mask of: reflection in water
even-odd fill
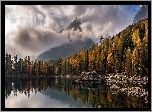
[[[122,92],[118,92],[117,94],[113,94],[109,86],[105,85],[105,83],[86,82],[81,84],[71,84],[71,83],[70,79],[56,77],[44,78],[34,78],[30,77],[32,78],[6,78],[5,81],[5,106],[6,108],[10,106],[15,108],[16,107],[22,108],[27,107],[31,108],[30,107],[34,108],[35,107],[40,108],[38,107],[45,108],[71,108],[75,107],[80,108],[87,107],[87,108],[91,107],[98,108],[148,108],[148,103],[144,103],[142,98],[138,98],[127,94],[123,94]]]

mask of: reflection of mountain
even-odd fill
[[[83,104],[85,107],[91,107],[89,103],[82,104],[84,103],[78,98],[76,101],[71,95],[67,95],[63,90],[62,92],[58,90],[52,89],[47,89],[46,91],[42,91],[41,93],[47,96],[51,97],[51,99],[55,99],[60,101],[66,104],[68,104],[75,107],[82,107]]]
[[[80,40],[73,41],[69,43],[64,44],[58,47],[52,48],[51,48],[48,50],[40,54],[37,58],[37,59],[46,60],[60,58],[66,58],[64,57],[69,56],[75,53],[75,52],[79,52],[78,53],[83,49],[87,49],[87,50],[92,47],[92,45],[95,43],[90,39],[86,39],[83,41],[79,39]]]
[[[142,7],[141,8],[135,16],[133,22],[134,23],[135,23],[145,18],[148,18],[148,5],[142,5]]]

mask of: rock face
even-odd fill
[[[65,31],[68,31],[68,33],[67,37],[70,43],[72,41],[70,37],[70,31],[77,31],[77,29],[80,33],[82,31],[81,26],[80,28],[81,23],[78,19],[77,16],[76,18],[66,29],[62,29],[59,33],[61,33]],[[80,35],[79,38],[81,37]]]
[[[79,30],[81,32],[82,31],[81,26],[80,28],[81,23],[78,19],[77,16],[76,19],[65,29],[63,29],[59,32],[61,33],[65,30],[69,31],[73,29],[73,31]]]
[[[141,8],[135,16],[133,22],[134,23],[135,23],[141,20],[141,19],[148,18],[148,5],[142,5],[142,7]]]
[[[81,35],[74,40],[71,40],[70,35],[70,31],[73,31],[71,30],[75,31],[79,30],[80,33],[82,30],[80,26],[81,22],[79,21],[77,17],[76,18],[66,29],[62,29],[60,32],[61,34],[64,30],[69,31],[67,37],[69,41],[70,42],[57,47],[51,48],[48,50],[40,54],[37,58],[38,60],[42,59],[40,60],[48,60],[52,59],[65,58],[67,56],[69,56],[77,52],[78,54],[81,50],[85,49],[87,50],[91,48],[94,44],[94,42],[90,39],[86,38],[82,40],[81,37],[83,35]]]

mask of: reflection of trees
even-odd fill
[[[88,102],[88,98],[89,92],[88,94],[89,90],[85,88],[83,89],[79,87],[79,91],[80,93],[79,98],[84,102],[82,103]]]
[[[30,97],[31,92],[36,94],[38,92],[46,91],[46,89],[55,89],[61,91],[65,91],[65,93],[72,96],[75,100],[79,99],[84,103],[89,102],[93,107],[98,108],[98,107],[103,108],[130,108],[132,105],[133,107],[134,108],[139,108],[148,107],[148,104],[143,103],[143,99],[139,99],[133,96],[129,96],[125,94],[120,93],[116,94],[112,94],[111,92],[106,85],[102,83],[97,85],[95,84],[91,84],[94,86],[91,88],[87,88],[88,83],[86,82],[85,84],[81,85],[78,84],[72,85],[70,80],[65,78],[56,78],[51,77],[49,78],[6,78],[5,81],[5,94],[6,100],[10,95],[12,90],[14,93],[14,95],[21,93],[25,94],[28,97]],[[13,86],[12,84],[13,82]]]
[[[10,96],[12,89],[12,83],[6,79],[5,80],[5,94],[6,100],[8,96]]]

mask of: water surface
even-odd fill
[[[143,98],[138,98],[135,96],[128,95],[124,93],[113,93],[109,88],[111,87],[102,82],[99,83],[91,81],[87,81],[82,84],[71,84],[71,80],[70,79],[55,77],[51,77],[49,78],[6,78],[5,81],[5,108],[148,108],[148,103],[145,103]],[[126,85],[131,87],[131,84]]]

